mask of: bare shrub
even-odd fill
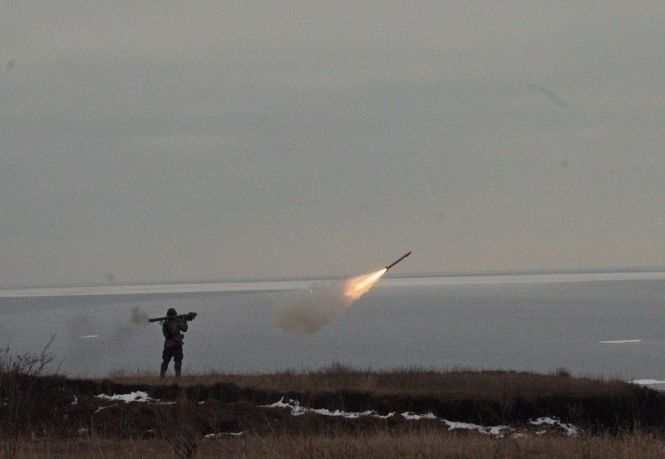
[[[175,405],[168,406],[163,412],[161,417],[158,422],[163,438],[168,442],[176,456],[182,459],[191,459],[195,457],[198,447],[198,442],[201,435],[197,429],[194,414],[196,408],[191,401],[188,400],[184,391]]]
[[[18,440],[21,434],[30,425],[30,409],[33,405],[37,378],[45,373],[50,364],[55,360],[55,354],[49,350],[56,336],[52,334],[50,338],[42,348],[40,352],[28,352],[17,355],[12,354],[8,345],[0,349],[0,400],[3,404],[0,408],[0,435],[4,440],[3,445],[6,458],[16,458]]]

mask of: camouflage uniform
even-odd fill
[[[173,357],[176,377],[180,378],[183,356],[183,341],[184,335],[180,332],[186,332],[188,329],[188,323],[184,318],[168,318],[163,324],[162,329],[165,339],[162,357],[163,361],[160,370],[160,377],[164,377],[171,359]],[[171,308],[166,316],[174,316],[178,314]]]

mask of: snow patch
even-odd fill
[[[529,424],[536,426],[545,425],[562,429],[569,436],[576,436],[580,431],[573,425],[568,423],[564,423],[559,420],[555,418],[547,417],[542,417],[535,420],[529,421]]]
[[[459,429],[475,431],[482,434],[503,438],[507,434],[514,433],[515,429],[505,425],[495,426],[483,426],[471,423],[457,422],[443,420],[450,431]]]
[[[285,408],[290,410],[293,416],[299,416],[308,413],[313,413],[325,416],[342,417],[352,419],[356,419],[363,416],[371,416],[383,419],[389,418],[395,414],[390,412],[388,415],[382,416],[374,411],[356,412],[346,412],[338,410],[331,411],[327,409],[317,409],[302,407],[298,401],[293,400],[289,400],[289,402],[284,402],[284,396],[279,401],[269,405],[263,405],[260,407],[273,408]]]
[[[147,392],[141,391],[138,391],[127,394],[115,394],[111,396],[102,393],[95,397],[111,401],[122,401],[126,403],[133,402],[159,402],[160,400],[152,398],[148,396]]]
[[[386,415],[380,415],[374,411],[354,412],[348,412],[337,410],[332,411],[325,409],[314,409],[301,406],[299,402],[291,399],[286,403],[283,396],[279,401],[269,405],[261,405],[261,407],[270,408],[282,408],[290,410],[293,416],[299,416],[308,413],[313,413],[328,416],[338,416],[353,419],[359,418],[365,416],[369,416],[382,419],[386,419],[392,417],[395,413],[390,413]],[[483,434],[493,436],[497,438],[502,438],[507,435],[511,435],[516,438],[527,436],[525,432],[519,432],[514,428],[505,425],[491,426],[483,426],[471,423],[449,421],[444,419],[440,419],[445,423],[449,430],[471,430]],[[562,422],[556,418],[548,417],[542,417],[537,419],[528,421],[530,425],[537,426],[544,425],[551,428],[561,429],[569,436],[579,435],[579,431],[574,425]],[[416,421],[421,420],[440,420],[437,416],[430,412],[425,414],[419,414],[411,412],[405,412],[400,414],[404,419]],[[538,435],[544,434],[548,431],[546,429],[535,433]]]
[[[405,419],[408,420],[435,419],[438,419],[432,412],[422,415],[416,414],[412,412],[405,412],[400,415]]]

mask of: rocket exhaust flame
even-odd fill
[[[309,334],[314,333],[341,316],[351,304],[369,290],[383,275],[387,271],[385,268],[375,272],[347,279],[335,281],[327,284],[313,284],[308,291],[299,292],[279,306],[277,311],[276,320],[277,326],[284,331],[299,334]]]
[[[278,308],[276,318],[277,326],[284,331],[300,334],[311,334],[338,318],[350,307],[352,303],[364,294],[393,266],[408,256],[411,251],[387,267],[375,272],[325,284],[315,284],[308,290],[297,294],[286,301]]]
[[[353,301],[357,299],[369,290],[383,275],[388,270],[384,268],[374,273],[358,276],[344,281],[344,288],[345,286],[344,294]]]

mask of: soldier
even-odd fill
[[[188,329],[188,322],[183,318],[177,318],[177,311],[173,308],[169,308],[167,312],[167,320],[163,321],[162,328],[163,334],[165,338],[164,347],[162,356],[163,360],[160,370],[160,377],[164,379],[170,361],[173,357],[176,378],[180,378],[181,374],[181,369],[183,357],[183,341],[184,335],[180,332],[186,332]]]

